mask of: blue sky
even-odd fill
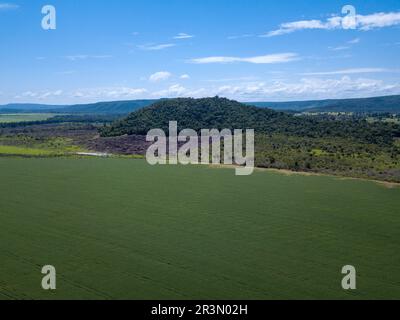
[[[400,94],[400,2],[396,0],[321,1],[309,0],[234,0],[50,0],[45,2],[37,0],[0,1],[0,103],[25,102],[57,104],[82,103],[98,101],[185,96],[199,97],[220,95],[243,101],[276,101],[360,97],[379,95]],[[52,4],[56,8],[57,30],[44,30],[41,26],[43,5]],[[356,10],[355,20],[347,20],[341,9],[350,3]]]

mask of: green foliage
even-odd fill
[[[36,157],[42,157],[61,156],[73,154],[86,151],[86,150],[81,147],[75,145],[71,139],[58,137],[37,139],[28,136],[20,135],[21,136],[4,137],[0,137],[0,156],[13,156]]]
[[[162,128],[167,134],[169,121],[178,121],[179,129],[190,128],[195,130],[206,129],[244,129],[249,128],[254,129],[257,135],[256,144],[256,165],[262,167],[318,172],[393,181],[400,181],[400,150],[398,143],[394,143],[396,137],[400,137],[400,127],[397,123],[379,121],[371,123],[359,118],[344,118],[339,120],[329,117],[299,117],[276,111],[249,106],[233,101],[216,97],[205,99],[174,99],[162,101],[133,113],[126,118],[101,129],[101,135],[106,136],[115,136],[136,134],[145,135],[150,130],[156,128]]]
[[[384,147],[380,145],[368,143],[362,143],[349,139],[330,137],[332,138],[315,138],[293,137],[281,135],[258,135],[256,138],[256,166],[260,167],[282,169],[330,174],[396,182],[400,182],[400,145],[396,146]]]
[[[150,129],[159,128],[168,132],[168,121],[178,121],[179,129],[190,128],[197,131],[208,128],[223,129],[254,129],[259,134],[283,134],[293,136],[299,136],[311,138],[328,137],[351,137],[363,142],[391,144],[395,136],[400,136],[400,126],[394,124],[380,123],[369,123],[363,120],[332,121],[309,118],[296,117],[292,115],[267,109],[244,105],[238,102],[216,97],[203,99],[189,99],[183,98],[160,101],[149,107],[136,111],[124,119],[116,122],[110,127],[102,129],[102,136],[118,136],[126,134],[140,134],[145,135]]]
[[[49,150],[31,148],[12,146],[6,146],[0,145],[0,155],[6,155],[11,156],[9,155],[18,156],[34,156],[39,157],[55,155],[58,154],[53,151]]]

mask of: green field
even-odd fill
[[[22,114],[0,114],[0,123],[15,123],[22,122],[41,121],[46,120],[54,116],[55,116],[55,114],[47,113],[40,113],[26,114],[20,113]]]
[[[251,177],[235,177],[233,169],[213,169],[206,167],[150,167],[143,160],[120,159],[18,159],[0,158],[0,262],[0,299],[231,299],[400,299],[400,188],[390,189],[372,182],[357,180],[343,180],[321,176],[282,175],[278,173],[258,171]],[[358,273],[357,291],[346,292],[341,289],[341,268],[348,264],[356,266]],[[41,267],[49,264],[57,267],[57,291],[49,292],[41,290]]]
[[[58,154],[54,151],[53,151],[41,149],[22,147],[14,146],[6,146],[0,145],[0,155],[7,155],[26,156],[39,157],[55,155]]]

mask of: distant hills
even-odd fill
[[[103,102],[88,104],[74,105],[66,107],[61,109],[57,109],[58,112],[62,111],[64,113],[76,113],[99,114],[127,114],[134,111],[139,109],[151,105],[158,100],[133,100],[131,101],[125,101]]]
[[[267,108],[280,111],[311,112],[326,112],[371,113],[400,113],[400,95],[394,95],[392,96],[374,97],[370,98],[325,100],[300,101],[284,102],[248,102],[247,105],[251,105],[262,108]],[[110,102],[101,102],[89,104],[69,105],[20,104],[11,104],[0,106],[0,113],[42,112],[76,114],[116,114],[125,115],[159,101],[154,99],[147,100],[116,101]]]
[[[400,113],[400,95],[394,95],[392,96],[374,97],[370,98],[348,99],[324,100],[304,101],[282,102],[260,102],[248,103],[248,104],[260,107],[265,107],[277,110],[289,110],[301,112],[343,112],[366,113]]]
[[[16,103],[14,104],[0,105],[0,112],[3,113],[9,113],[16,112],[14,113],[27,112],[46,112],[49,110],[60,110],[67,107],[68,106],[62,105],[55,105],[37,104],[19,103],[21,104]]]
[[[68,105],[54,105],[32,104],[11,104],[0,106],[0,113],[20,113],[22,112],[27,113],[33,112],[32,113],[42,112],[51,113],[78,114],[118,114],[125,115],[136,110],[152,104],[158,100],[133,100],[131,101],[102,102],[90,104]]]

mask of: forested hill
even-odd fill
[[[388,96],[368,98],[350,99],[321,100],[309,101],[278,102],[262,102],[248,103],[251,105],[270,108],[277,110],[291,110],[296,111],[319,112],[341,112],[364,113],[400,113],[400,95],[394,95],[392,96]]]
[[[131,114],[125,119],[117,121],[110,126],[102,129],[101,134],[105,136],[119,136],[127,134],[146,135],[149,130],[156,128],[160,128],[167,132],[169,121],[177,121],[180,129],[190,128],[198,131],[202,129],[255,129],[256,133],[289,135],[314,138],[321,137],[341,137],[346,138],[351,137],[359,141],[375,143],[392,143],[394,137],[400,136],[400,130],[399,125],[383,123],[368,123],[363,120],[343,120],[339,121],[323,120],[307,117],[296,117],[290,114],[275,111],[265,108],[259,108],[223,98],[216,97],[202,99],[182,98],[159,101],[148,107],[139,110]]]

